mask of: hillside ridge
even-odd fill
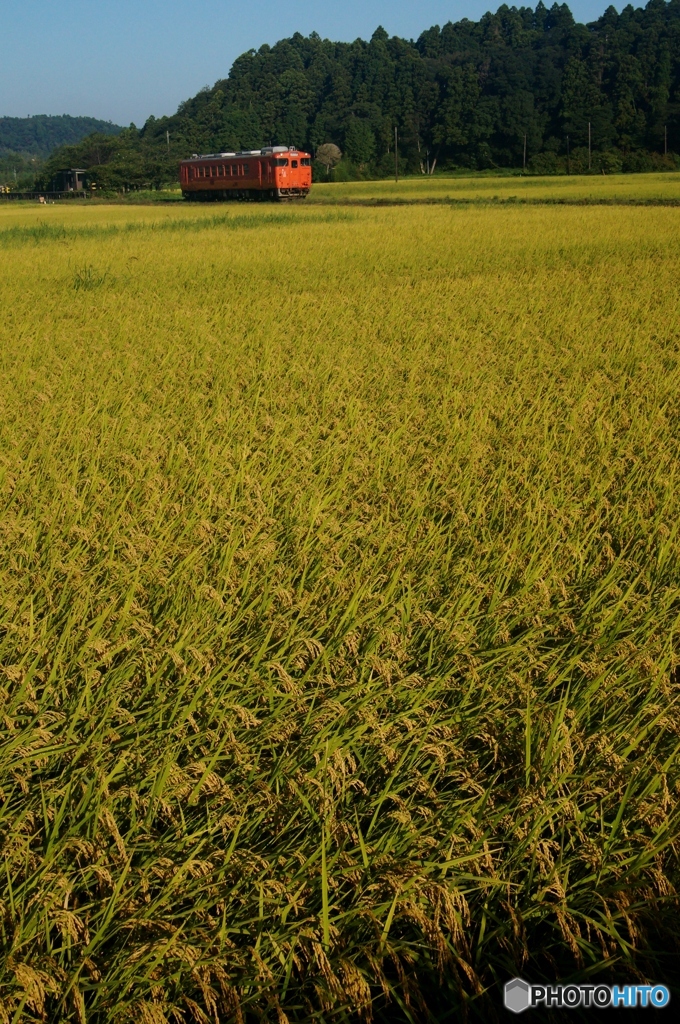
[[[346,157],[335,175],[381,177],[394,171],[394,130],[398,130],[400,171],[416,173],[444,167],[472,169],[525,168],[539,173],[671,169],[680,150],[680,0],[650,0],[645,7],[608,8],[600,18],[586,26],[575,21],[567,4],[530,7],[501,6],[476,22],[465,19],[426,29],[415,42],[398,38],[378,27],[369,41],[337,42],[301,33],[238,56],[226,77],[182,103],[174,115],[148,119],[142,128],[124,129],[114,141],[94,136],[58,156],[58,161],[95,168],[100,187],[133,188],[177,180],[177,162],[192,153],[257,148],[264,144],[294,144],[311,151],[327,141],[338,145]]]
[[[117,135],[123,128],[111,122],[89,116],[55,115],[38,114],[23,118],[19,117],[0,116],[0,156],[9,153],[25,154],[45,158],[58,147],[75,144],[88,135],[95,133],[110,135]]]

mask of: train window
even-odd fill
[[[298,161],[296,160],[292,160],[291,163],[291,167],[293,168],[297,168],[298,166]]]
[[[288,167],[288,158],[276,158],[273,162],[274,166],[279,167]]]
[[[234,176],[238,174],[238,165],[231,165],[232,175],[234,175]]]
[[[246,162],[244,165],[243,163],[243,172],[246,176],[249,172],[249,166]]]
[[[309,158],[302,158],[300,162],[301,166],[308,167],[306,166],[311,166],[311,159]]]

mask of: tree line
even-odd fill
[[[540,0],[535,8],[502,6],[475,22],[467,19],[426,29],[415,42],[391,36],[378,27],[369,41],[342,43],[300,34],[247,52],[236,59],[227,77],[182,103],[174,116],[148,120],[140,130],[133,125],[114,138],[96,134],[51,156],[45,169],[44,182],[58,165],[90,167],[101,188],[156,186],[177,179],[177,161],[193,153],[258,148],[264,144],[293,144],[313,152],[328,142],[339,147],[344,157],[333,172],[337,177],[391,174],[394,167],[394,129],[397,133],[401,173],[447,168],[522,168],[541,173],[592,170],[638,170],[677,166],[680,149],[680,0],[652,0],[643,8],[607,9],[599,19],[587,25],[576,23],[566,3],[546,7]]]
[[[33,188],[36,176],[41,179],[43,163],[54,151],[66,145],[73,145],[93,133],[114,135],[123,129],[113,123],[90,117],[75,117],[68,115],[36,115],[32,117],[0,117],[0,186],[10,186],[20,190]]]
[[[19,155],[31,157],[46,158],[58,147],[79,142],[83,138],[93,133],[114,135],[121,131],[121,127],[110,122],[90,117],[76,117],[68,115],[36,115],[31,117],[0,117],[0,156]]]

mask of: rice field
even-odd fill
[[[501,1016],[501,985],[516,973],[529,980],[673,981],[679,944],[680,740],[679,352],[680,209],[620,207],[482,205],[354,207],[0,207],[0,710],[0,929],[0,1022],[270,1022],[450,1021]]]
[[[398,181],[334,182],[314,184],[308,203],[403,203],[444,202],[557,203],[605,204],[612,203],[652,204],[657,203],[680,204],[680,173],[676,172],[639,174],[548,176],[457,176],[409,177]]]

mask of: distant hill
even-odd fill
[[[28,118],[8,117],[0,117],[0,154],[15,153],[29,154],[45,158],[56,149],[64,145],[73,145],[92,133],[108,135],[117,135],[123,128],[110,122],[90,117],[75,117],[68,115],[36,115]]]
[[[476,22],[467,19],[426,29],[415,42],[392,37],[379,27],[369,41],[337,42],[301,34],[246,52],[236,59],[227,77],[185,102],[173,117],[147,121],[142,134],[162,152],[167,137],[189,152],[209,152],[241,147],[250,149],[272,141],[311,149],[329,141],[338,145],[348,160],[370,173],[389,174],[393,168],[394,128],[398,128],[400,156],[407,171],[415,172],[436,158],[439,166],[478,168],[522,167],[525,155],[531,170],[547,172],[566,168],[568,146],[573,170],[588,169],[588,144],[598,154],[607,153],[602,170],[650,170],[665,151],[680,153],[680,0],[649,0],[644,8],[626,5],[620,14],[611,5],[600,18],[585,26],[575,21],[567,4],[554,3],[549,8],[540,0],[535,7],[502,5]]]
[[[645,7],[625,6],[620,14],[611,6],[590,26],[577,23],[565,3],[548,6],[539,0],[535,8],[501,5],[496,12],[425,30],[416,42],[389,36],[379,27],[369,41],[342,43],[300,34],[240,55],[226,77],[184,102],[173,117],[147,120],[136,146],[163,157],[169,131],[171,151],[178,156],[293,142],[309,151],[325,142],[335,142],[346,157],[334,176],[361,168],[363,173],[384,176],[394,169],[394,131],[397,127],[401,170],[416,173],[436,161],[439,168],[523,167],[541,173],[568,170],[640,171],[676,165],[674,154],[680,154],[680,0],[648,0]]]
[[[174,116],[148,119],[143,128],[125,127],[116,138],[94,135],[54,153],[39,173],[46,189],[59,167],[76,166],[91,169],[99,190],[149,187],[177,181],[179,160],[194,153],[257,148],[263,145],[292,143],[311,151],[327,141],[338,145],[345,157],[334,171],[335,181],[354,175],[383,177],[394,172],[394,130],[398,130],[399,166],[407,174],[436,169],[523,168],[536,173],[639,171],[680,167],[680,0],[649,0],[644,8],[627,4],[619,14],[611,5],[600,18],[587,25],[576,22],[566,4],[537,2],[535,9],[502,5],[476,22],[467,19],[426,29],[415,42],[391,36],[378,27],[369,41],[338,42],[299,34],[238,56],[227,76],[181,104]]]

